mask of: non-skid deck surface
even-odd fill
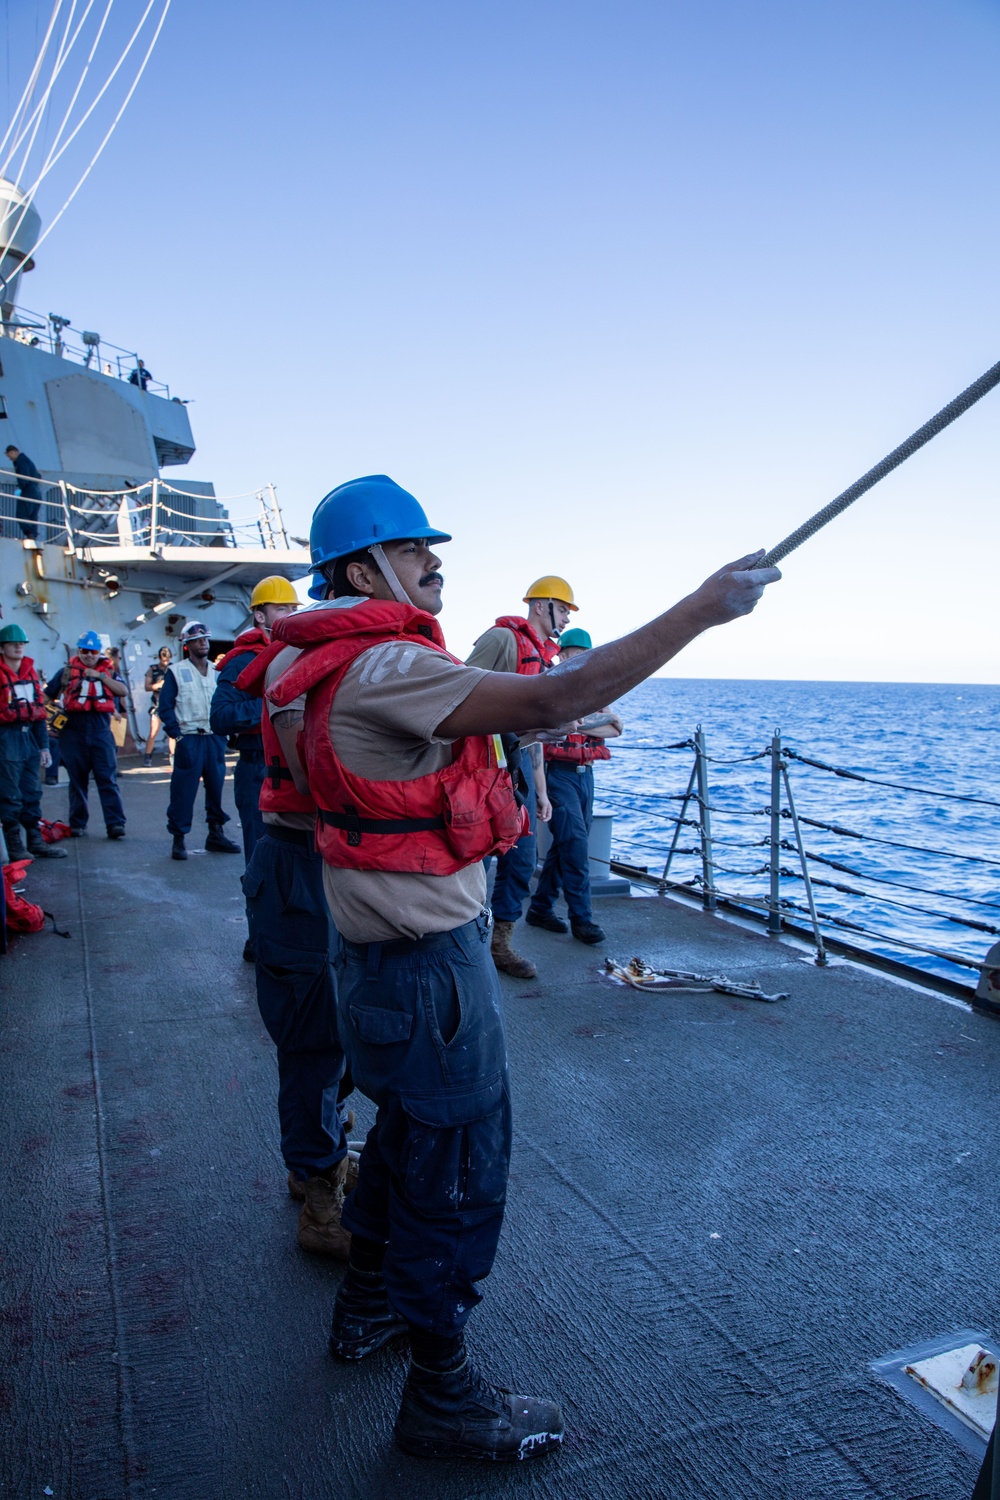
[[[745,1500],[968,1500],[977,1466],[961,1447],[872,1377],[869,1362],[888,1351],[958,1328],[1000,1329],[995,1226],[1000,1024],[844,965],[822,973],[787,946],[659,899],[607,900],[599,908],[612,956],[755,977],[792,1000],[771,1006],[714,995],[641,995],[600,977],[601,951],[530,929],[516,938],[542,971],[532,984],[504,981],[517,1121],[509,1206],[498,1263],[468,1332],[478,1360],[501,1384],[562,1398],[569,1437],[555,1457],[516,1467],[426,1464],[397,1454],[390,1441],[405,1352],[391,1348],[355,1369],[334,1365],[324,1347],[339,1268],[299,1252],[277,1144],[274,1055],[255,1009],[252,968],[242,962],[241,858],[201,854],[174,864],[164,826],[165,773],[131,767],[121,777],[129,820],[127,840],[109,844],[99,825],[60,862],[33,866],[28,890],[73,933],[17,939],[0,969],[5,1182],[0,1309],[0,1500],[50,1493],[64,1500],[243,1500],[456,1500],[526,1494],[570,1500],[690,1500],[707,1495]],[[63,789],[45,793],[47,816],[64,810]]]

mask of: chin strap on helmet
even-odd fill
[[[374,543],[367,549],[378,565],[397,602],[406,605],[412,605],[413,601],[409,597],[405,591],[380,544]]]
[[[560,629],[556,624],[554,612],[554,603],[550,598],[548,601],[548,610],[550,618],[550,636],[558,641],[562,633]]]

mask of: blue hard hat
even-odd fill
[[[586,631],[577,627],[564,632],[559,639],[559,647],[561,651],[569,647],[574,647],[585,650],[591,650],[593,645],[591,635]]]
[[[311,565],[316,570],[328,562],[371,546],[412,537],[435,541],[450,541],[452,536],[430,527],[426,514],[416,498],[385,475],[372,475],[346,482],[330,492],[321,500],[314,513],[310,533]]]
[[[328,582],[320,572],[314,572],[311,584],[307,592],[309,598],[319,602],[325,601],[329,586]]]
[[[91,630],[83,634],[78,640],[76,644],[76,649],[99,651],[103,649],[101,639],[95,631]]]

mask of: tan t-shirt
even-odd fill
[[[283,713],[305,713],[305,694],[279,709],[265,696],[267,691],[292,665],[301,653],[301,649],[287,645],[270,663],[265,673],[264,692],[264,710],[272,720]],[[297,811],[274,812],[262,811],[263,823],[313,833],[315,826],[315,814]]]
[[[517,637],[509,628],[493,626],[482,634],[475,642],[471,653],[467,660],[468,665],[487,670],[512,673],[517,671],[518,663],[518,644]]]
[[[444,768],[452,762],[452,742],[436,737],[436,729],[488,673],[453,662],[431,647],[393,641],[367,650],[352,665],[337,692],[330,713],[329,729],[334,752],[348,770],[372,780],[411,780]],[[427,934],[451,930],[477,917],[486,902],[486,876],[481,860],[448,876],[346,869],[324,864],[324,886],[333,921],[345,939],[359,943],[419,938]]]

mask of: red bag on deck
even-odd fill
[[[30,861],[22,860],[5,865],[2,872],[5,887],[6,905],[6,926],[14,931],[33,933],[43,930],[45,923],[45,916],[42,908],[28,901],[15,891],[15,885],[23,880]]]
[[[51,844],[71,836],[71,828],[66,822],[58,821],[50,821],[40,818],[37,826],[45,843]]]

